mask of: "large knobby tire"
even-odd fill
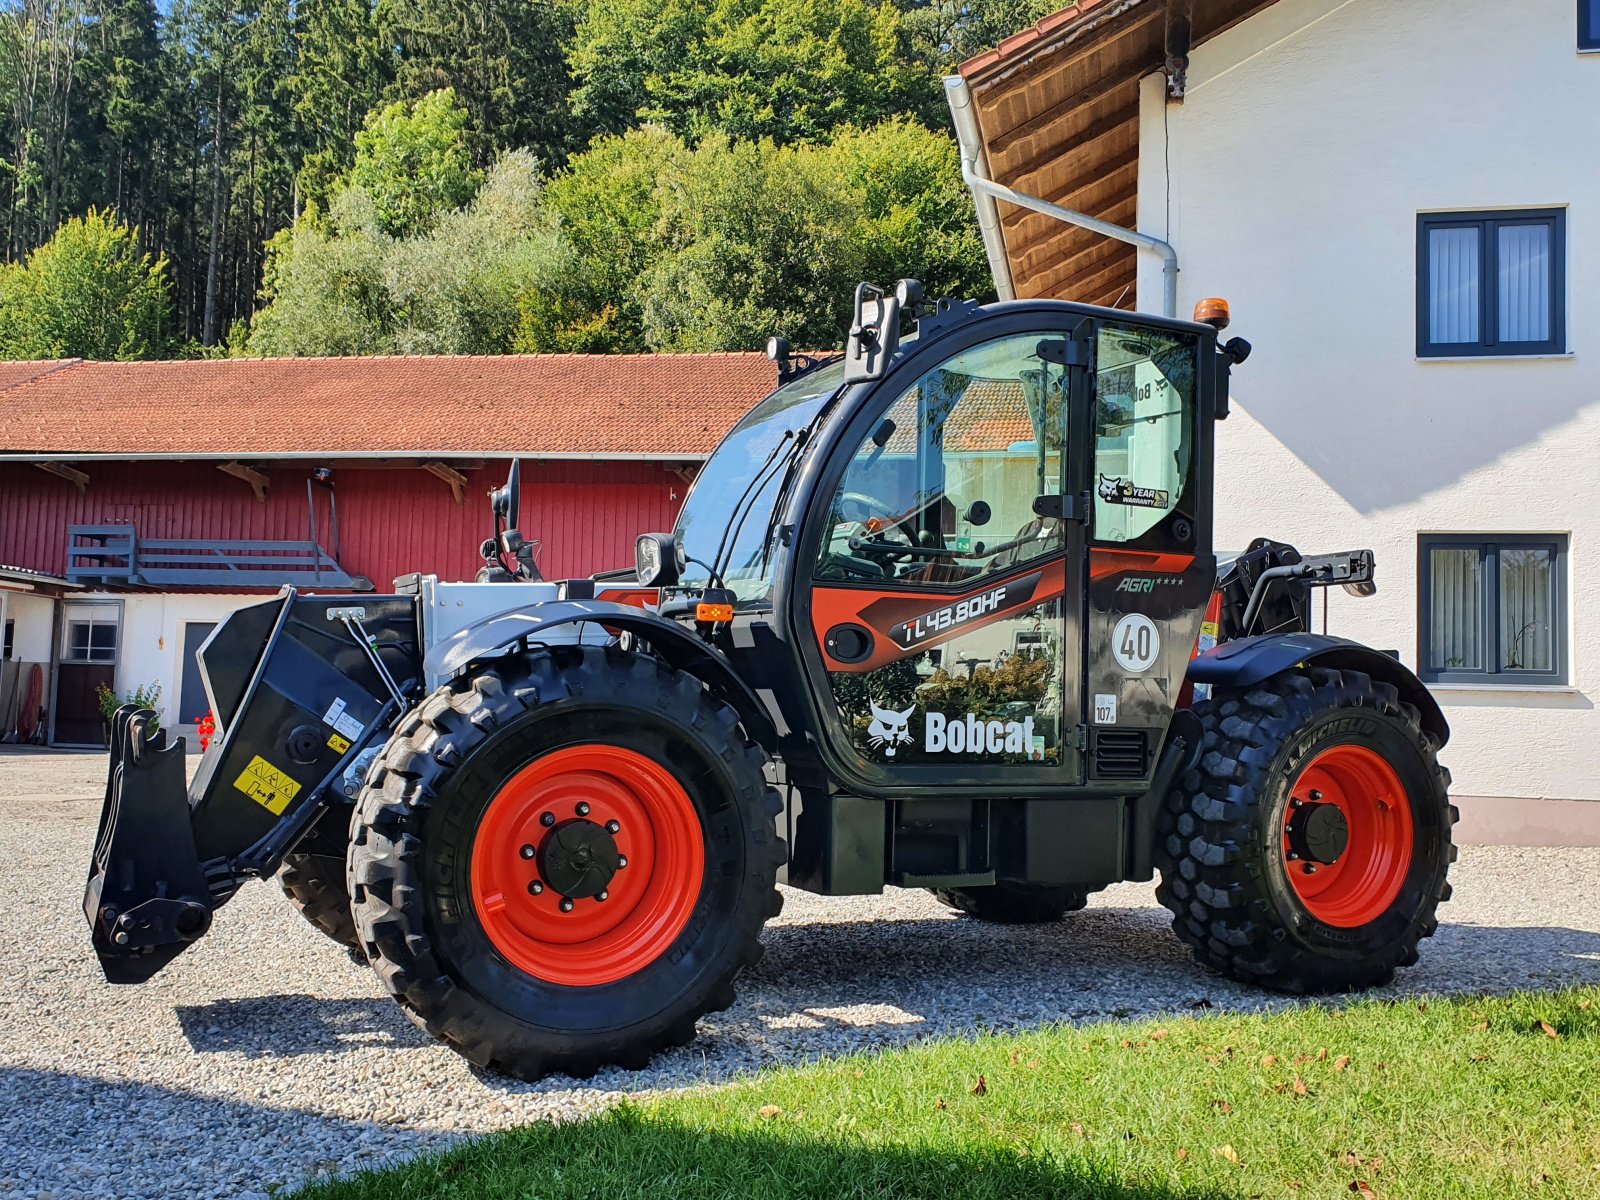
[[[697,680],[645,656],[614,648],[561,647],[498,659],[440,689],[403,720],[373,769],[357,805],[348,870],[357,930],[382,984],[418,1024],[475,1063],[531,1080],[557,1071],[583,1077],[610,1063],[638,1069],[658,1050],[690,1041],[698,1017],[732,1004],[734,977],[759,958],[761,927],[782,908],[774,880],[786,850],[774,827],[781,804],[764,777],[765,753],[746,737],[733,710],[710,695]],[[574,883],[571,835],[614,869],[607,886]]]
[[[962,913],[978,919],[1005,924],[1044,924],[1059,921],[1067,912],[1080,910],[1087,905],[1088,889],[1003,881],[989,886],[954,889],[929,889],[940,902]]]
[[[296,852],[286,855],[277,875],[278,882],[290,902],[302,916],[322,933],[347,949],[359,952],[360,948],[346,880],[346,863],[344,858],[318,854]]]
[[[1304,668],[1278,674],[1246,690],[1221,688],[1194,708],[1205,729],[1201,759],[1168,794],[1161,814],[1158,898],[1174,913],[1173,928],[1200,961],[1236,978],[1296,994],[1351,990],[1388,983],[1397,968],[1417,962],[1419,941],[1437,930],[1436,908],[1451,895],[1446,873],[1456,854],[1450,832],[1457,815],[1448,798],[1449,774],[1437,761],[1437,739],[1420,727],[1418,710],[1401,700],[1395,687],[1354,671]]]

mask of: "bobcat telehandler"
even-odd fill
[[[281,594],[227,618],[198,652],[218,731],[186,792],[183,743],[163,748],[131,705],[116,715],[107,795],[83,906],[102,968],[112,983],[145,982],[199,938],[244,880],[276,874],[309,919],[358,953],[413,1019],[474,1062],[527,1078],[643,1064],[659,1049],[690,1041],[700,1015],[725,1007],[781,902],[777,882],[831,896],[920,886],[980,920],[1053,922],[1110,882],[1153,878],[1178,935],[1211,968],[1290,993],[1365,988],[1414,962],[1447,890],[1454,812],[1436,754],[1449,732],[1430,693],[1393,655],[1310,630],[1312,588],[1373,589],[1369,551],[1310,556],[1265,538],[1224,561],[1213,552],[1213,438],[1247,342],[1217,343],[1225,306],[1207,301],[1196,324],[1060,302],[927,303],[910,280],[890,293],[862,284],[844,354],[812,362],[773,340],[781,386],[737,424],[702,468],[672,532],[638,538],[635,569],[557,582],[537,580],[518,526],[518,469],[491,496],[496,532],[477,583],[403,577],[391,595]]]

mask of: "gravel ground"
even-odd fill
[[[293,913],[274,885],[250,884],[219,913],[210,935],[146,986],[114,989],[101,981],[78,907],[104,776],[100,755],[0,752],[0,1093],[0,1195],[26,1198],[257,1196],[313,1175],[379,1165],[470,1133],[595,1112],[623,1097],[729,1079],[767,1065],[905,1043],[929,1036],[1205,1007],[1262,1008],[1287,1002],[1222,980],[1198,968],[1170,933],[1149,885],[1119,885],[1095,897],[1090,908],[1046,929],[993,927],[954,917],[924,893],[891,889],[881,897],[824,899],[789,890],[784,914],[766,934],[767,958],[743,981],[736,1007],[701,1022],[699,1039],[638,1073],[609,1070],[582,1084],[562,1077],[530,1085],[478,1072],[418,1032],[378,990],[374,979]],[[1500,848],[1464,849],[1445,926],[1389,993],[1468,992],[1600,982],[1600,918],[1591,902],[1600,851]]]

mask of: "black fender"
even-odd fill
[[[537,644],[550,629],[585,623],[604,625],[609,630],[623,630],[647,642],[655,653],[674,668],[700,679],[711,691],[735,709],[748,734],[770,753],[776,751],[777,733],[772,718],[755,692],[735,671],[723,655],[677,623],[641,608],[605,601],[550,601],[502,613],[460,630],[431,648],[424,659],[424,673],[429,678],[451,677],[474,660],[503,651],[522,640]]]
[[[1246,687],[1293,667],[1314,663],[1327,668],[1356,670],[1396,687],[1402,699],[1418,709],[1422,728],[1437,738],[1441,746],[1449,739],[1449,727],[1437,702],[1420,679],[1400,661],[1390,655],[1349,639],[1303,631],[1247,637],[1226,642],[1190,661],[1187,678],[1194,683]]]

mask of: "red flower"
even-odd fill
[[[216,725],[212,712],[208,711],[196,724],[197,734],[202,750],[208,749],[211,741],[215,734]]]

